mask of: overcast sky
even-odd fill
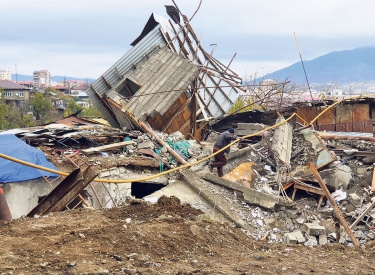
[[[261,0],[256,1],[246,0],[203,0],[201,7],[191,24],[198,36],[202,33],[202,45],[210,52],[209,44],[217,43],[214,56],[224,63],[228,63],[235,52],[237,55],[231,67],[242,77],[258,74],[263,75],[285,67],[299,61],[299,56],[294,37],[296,32],[302,55],[306,61],[331,52],[375,45],[375,15],[375,1],[367,0]],[[164,5],[173,5],[172,0],[22,0],[0,0],[0,13],[2,24],[0,31],[0,70],[10,67],[11,73],[15,73],[15,63],[19,74],[31,75],[34,70],[48,69],[52,76],[61,75],[84,78],[97,78],[131,48],[130,44],[141,32],[152,12],[167,17]],[[198,6],[200,0],[174,0],[181,11],[190,18]]]

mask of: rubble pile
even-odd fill
[[[320,189],[316,179],[308,167],[309,161],[318,165],[322,160],[324,165],[320,165],[320,173],[348,224],[352,224],[362,215],[361,219],[351,228],[355,236],[361,244],[374,240],[373,223],[375,216],[372,199],[374,194],[371,190],[375,156],[374,143],[358,140],[330,140],[324,141],[317,136],[312,128],[300,131],[294,129],[292,141],[290,164],[286,173],[276,163],[277,157],[271,146],[275,131],[270,131],[263,135],[263,141],[240,150],[247,152],[242,158],[244,162],[253,162],[257,165],[251,165],[256,176],[253,183],[253,187],[260,192],[271,194],[278,198],[281,203],[272,210],[259,207],[246,203],[240,193],[216,186],[211,186],[211,192],[217,196],[222,196],[230,201],[231,210],[236,212],[252,229],[246,233],[257,239],[268,241],[269,243],[282,242],[289,244],[302,244],[310,246],[332,242],[337,242],[348,245],[353,245],[350,239],[342,226],[337,230],[338,220],[328,200],[324,199],[321,203],[322,207],[318,209],[317,193],[311,193],[305,189],[297,189],[296,196],[293,203],[284,203],[280,190],[280,178],[278,174],[282,174],[281,183],[288,196],[292,197],[292,187],[295,182],[306,185],[313,190]],[[317,139],[312,141],[310,135],[315,135]],[[367,215],[362,214],[367,210]],[[320,146],[315,145],[318,141]]]
[[[337,242],[350,246],[354,245],[350,237],[321,186],[319,180],[310,168],[311,163],[318,169],[321,178],[360,245],[375,240],[374,224],[375,212],[373,199],[374,185],[373,175],[375,156],[375,146],[371,141],[353,140],[323,140],[312,127],[293,128],[289,123],[284,127],[277,127],[248,139],[243,139],[231,148],[231,152],[227,155],[228,163],[224,168],[225,176],[221,179],[214,176],[208,169],[209,157],[218,134],[212,131],[206,141],[186,140],[183,134],[177,132],[170,134],[154,131],[152,135],[135,130],[129,131],[99,126],[89,126],[53,127],[20,131],[16,133],[19,138],[42,150],[50,161],[61,171],[71,173],[82,162],[96,171],[100,179],[116,181],[138,179],[153,175],[158,176],[150,180],[143,180],[139,182],[159,185],[161,195],[164,187],[172,186],[187,174],[182,171],[158,175],[160,173],[179,166],[180,161],[171,154],[171,149],[184,161],[192,165],[190,170],[203,180],[201,185],[192,186],[203,204],[191,202],[193,206],[207,212],[216,212],[223,216],[224,220],[242,228],[245,233],[255,239],[271,243],[301,244],[311,246]],[[131,186],[138,184],[135,182],[130,185],[106,183],[107,192],[111,195],[114,203],[106,207],[124,204],[135,198]],[[266,125],[258,124],[251,126],[241,123],[240,136],[246,136],[246,129],[251,129],[249,136],[257,129],[264,130]],[[282,122],[284,118],[280,117],[275,124]],[[147,200],[154,201],[152,193]],[[188,176],[190,181],[199,180]],[[160,144],[161,139],[165,145]]]

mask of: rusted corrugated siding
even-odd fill
[[[372,133],[373,131],[372,121],[370,115],[371,109],[369,104],[350,103],[352,104],[341,104],[329,110],[321,116],[318,120],[318,126],[314,122],[314,127],[318,130],[322,131],[324,130],[328,131],[347,132],[365,132]],[[297,109],[297,114],[307,121],[307,122],[311,122],[316,116],[314,107],[301,107]],[[322,113],[321,112],[328,107],[323,106],[318,108],[318,113]],[[303,123],[301,119],[297,118],[297,122]]]

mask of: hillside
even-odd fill
[[[307,75],[310,83],[330,83],[343,84],[355,82],[362,82],[371,80],[375,80],[375,47],[367,47],[363,48],[357,48],[352,50],[338,51],[332,52],[309,61],[304,60]],[[284,79],[287,77],[293,82],[301,84],[306,83],[306,81],[301,62],[298,62],[290,66],[267,75],[267,78]]]

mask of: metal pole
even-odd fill
[[[310,162],[309,164],[312,171],[320,186],[323,190],[324,191],[327,198],[332,206],[335,213],[338,218],[345,229],[351,240],[354,245],[354,246],[359,247],[359,244],[353,233],[347,223],[333,198],[332,197],[323,180],[322,179],[315,166],[314,163]]]
[[[311,98],[313,107],[314,107],[316,115],[317,115],[317,110],[314,104],[312,94],[309,83],[306,72],[303,60],[301,54],[298,42],[295,31],[294,34],[295,39],[299,54],[301,61],[305,76],[307,83]]]

